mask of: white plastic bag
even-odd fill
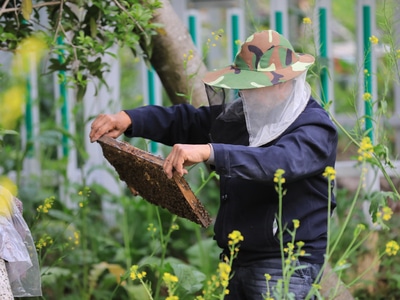
[[[36,249],[31,233],[22,215],[22,208],[18,209],[17,204],[21,202],[12,196],[8,190],[0,185],[0,258],[5,261],[9,280],[14,297],[33,297],[42,295],[41,286],[41,278]]]

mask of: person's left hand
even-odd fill
[[[211,149],[208,144],[195,145],[187,144],[175,144],[172,149],[172,150],[165,160],[163,166],[164,171],[168,178],[173,178],[173,172],[176,171],[179,176],[183,176],[189,172],[183,167],[193,165],[200,162],[206,161],[210,156]]]

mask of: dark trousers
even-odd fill
[[[269,287],[270,295],[273,299],[277,299],[273,292],[278,281],[278,280],[282,279],[282,264],[281,259],[274,258],[276,259],[267,259],[255,262],[251,264],[243,266],[233,266],[232,271],[232,278],[230,279],[228,288],[229,294],[225,296],[224,300],[260,300],[264,299]],[[320,265],[311,264],[297,261],[295,265],[305,267],[303,268],[296,268],[297,270],[290,276],[289,293],[293,293],[292,297],[285,295],[285,299],[297,299],[295,300],[305,299],[320,270]],[[268,282],[268,289],[265,274],[269,274],[271,278]]]

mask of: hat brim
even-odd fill
[[[211,86],[232,89],[250,89],[270,86],[288,81],[298,76],[307,70],[314,63],[315,59],[312,55],[306,54],[298,54],[298,61],[289,66],[276,70],[273,65],[270,68],[262,70],[241,70],[232,66],[227,67],[219,70],[209,72],[202,78],[203,82]]]

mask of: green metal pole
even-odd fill
[[[155,74],[153,69],[151,70],[147,70],[147,85],[149,101],[149,105],[155,105],[156,103],[156,93]],[[155,154],[158,152],[158,143],[153,141],[151,141],[150,144],[150,151]]]
[[[34,155],[34,145],[33,140],[34,132],[33,134],[34,129],[33,112],[32,88],[31,84],[31,80],[30,76],[27,76],[26,83],[26,94],[25,101],[26,99],[25,108],[25,119],[26,137],[27,153],[27,157],[32,158]],[[23,24],[27,24],[27,20],[23,20],[22,22]]]
[[[281,34],[284,34],[283,31],[284,30],[283,25],[283,13],[279,11],[278,11],[276,12],[275,13],[275,27],[277,32]]]
[[[232,14],[231,19],[231,21],[232,43],[231,47],[232,51],[232,58],[234,59],[236,55],[239,50],[239,45],[235,42],[240,39],[240,20],[238,15],[236,14]]]
[[[364,93],[368,93],[373,95],[372,86],[372,61],[371,44],[369,39],[371,36],[371,7],[367,5],[362,6],[363,34],[363,44],[364,66]],[[373,125],[372,120],[373,116],[372,101],[368,100],[369,101],[364,101],[365,105],[365,128],[372,142],[374,137],[373,132]]]
[[[61,116],[62,128],[67,132],[69,132],[69,114],[67,98],[66,75],[65,71],[61,70],[59,73],[61,80],[59,84],[60,95],[61,105]],[[63,134],[62,137],[62,149],[63,157],[68,157],[69,153],[69,144],[68,146],[69,140],[67,134]],[[61,45],[63,44],[63,40],[62,37],[58,37],[57,40],[58,44]],[[62,55],[59,56],[59,60],[62,64],[63,60],[63,59]]]
[[[33,102],[31,92],[31,82],[29,76],[27,79],[26,85],[27,89],[26,94],[25,117],[25,121],[27,149],[27,157],[32,158],[34,155],[34,145],[33,140],[34,142],[33,135],[34,128],[33,115]]]
[[[328,51],[327,46],[328,48],[327,35],[327,12],[326,8],[321,7],[319,10],[319,26],[320,56],[322,59],[323,65],[320,73],[321,87],[321,98],[323,103],[326,104],[329,100],[329,87],[328,64]]]
[[[188,20],[188,22],[189,32],[192,38],[193,42],[197,47],[198,45],[198,40],[196,24],[197,24],[197,20],[196,16],[192,15],[189,15]]]

